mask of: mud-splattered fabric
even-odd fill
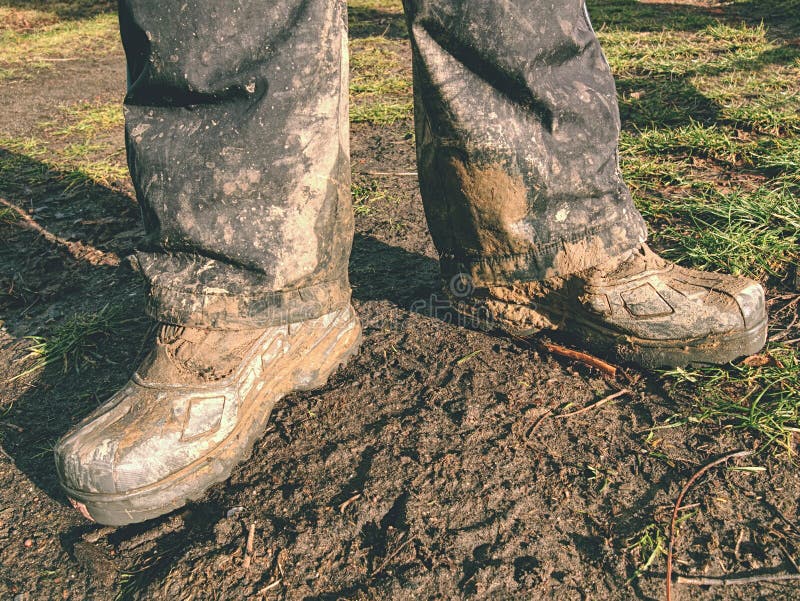
[[[163,322],[214,328],[250,328],[310,319],[344,306],[350,300],[347,266],[353,234],[348,137],[346,7],[340,0],[235,0],[223,3],[163,3],[150,0],[121,0],[120,23],[129,69],[129,89],[125,102],[127,155],[147,234],[136,258],[150,286],[149,313]],[[477,286],[544,279],[584,270],[639,245],[646,237],[645,227],[618,172],[617,153],[619,122],[613,79],[588,20],[582,0],[405,0],[414,58],[415,110],[420,184],[431,233],[440,255],[443,277],[466,273]]]

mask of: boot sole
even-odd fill
[[[551,309],[543,313],[554,322],[562,324],[558,327],[532,330],[516,330],[473,321],[477,329],[484,331],[495,330],[516,338],[529,338],[542,331],[550,329],[579,337],[586,349],[601,354],[611,353],[622,361],[636,363],[648,369],[686,366],[692,364],[726,364],[738,358],[758,353],[766,344],[768,328],[768,318],[766,314],[757,324],[748,329],[739,332],[711,335],[697,339],[651,340],[623,335],[618,332],[572,316],[568,317]],[[475,315],[459,310],[465,318],[475,320]]]
[[[140,522],[161,516],[203,496],[209,487],[228,479],[234,468],[251,456],[255,442],[264,434],[274,406],[281,398],[293,392],[317,389],[325,385],[329,377],[357,353],[362,341],[361,323],[351,308],[352,320],[345,325],[333,327],[308,349],[300,349],[278,374],[271,377],[276,383],[285,382],[289,384],[278,388],[265,386],[259,391],[258,396],[249,402],[237,425],[227,438],[205,456],[159,482],[121,494],[91,493],[70,489],[62,484],[71,502],[85,517],[106,525],[117,526]],[[324,361],[311,370],[306,369],[310,353],[320,353]],[[345,336],[339,335],[349,327],[353,330]]]
[[[672,367],[682,367],[692,364],[726,364],[740,357],[747,356],[757,353],[764,347],[767,337],[767,316],[757,324],[745,331],[723,334],[716,334],[693,340],[660,340],[656,341],[621,335],[593,324],[582,323],[574,321],[565,327],[566,332],[580,336],[589,348],[601,352],[611,352],[624,361],[636,363],[646,368],[653,369]]]

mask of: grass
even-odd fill
[[[627,551],[634,552],[639,556],[638,566],[631,577],[627,580],[628,585],[643,574],[658,560],[667,553],[667,538],[662,528],[657,523],[651,523],[642,530],[628,540]]]
[[[36,134],[23,138],[0,137],[0,147],[9,153],[8,158],[0,164],[0,178],[5,174],[16,181],[6,183],[35,185],[58,171],[69,189],[94,184],[108,187],[123,182],[127,182],[128,174],[122,144],[122,128],[124,121],[120,102],[101,103],[97,102],[82,102],[57,108],[54,118],[40,123]],[[20,174],[18,162],[31,161],[43,166],[35,169],[26,168]],[[23,176],[30,179],[25,182],[17,181]],[[0,190],[4,187],[0,180]]]
[[[51,130],[53,135],[68,138],[75,136],[84,139],[91,139],[96,137],[100,134],[115,131],[121,131],[124,124],[124,120],[121,101],[108,103],[83,102],[63,107],[57,120],[41,124]]]
[[[664,20],[664,5],[648,6],[625,0],[597,1],[594,21],[618,84],[623,127],[620,147],[622,170],[632,188],[636,203],[650,224],[652,240],[670,259],[691,267],[749,275],[778,288],[787,287],[800,259],[800,97],[796,92],[800,74],[800,47],[796,41],[800,26],[795,3],[778,0],[759,4],[737,0],[727,9],[675,5]],[[683,420],[747,432],[765,449],[794,458],[800,421],[800,374],[796,344],[769,344],[764,357],[727,366],[674,370],[665,374],[683,405]],[[654,554],[659,547],[651,540],[639,546]]]
[[[350,58],[351,65],[350,80],[351,122],[390,125],[398,121],[411,119],[413,115],[412,86],[409,61],[410,53],[406,30],[402,15],[402,4],[396,1],[380,2],[373,0],[356,0],[349,3],[351,23]]]
[[[376,179],[368,179],[361,181],[354,181],[351,186],[351,193],[354,211],[356,215],[366,216],[373,212],[375,202],[386,200],[395,200],[389,191]]]
[[[778,184],[774,188],[759,186],[751,189],[739,187],[728,190],[698,184],[690,186],[686,194],[651,200],[643,209],[651,220],[662,224],[654,233],[654,237],[664,248],[663,254],[668,257],[704,269],[721,269],[727,272],[758,278],[773,276],[777,279],[786,278],[800,257],[800,209],[795,200],[795,192],[787,186]]]
[[[622,115],[621,166],[638,205],[651,226],[652,240],[670,258],[687,266],[750,275],[778,289],[786,288],[800,259],[800,94],[796,93],[800,75],[800,18],[796,0],[738,0],[719,6],[644,4],[631,0],[595,0],[588,8],[617,81]],[[791,453],[797,421],[797,357],[794,347],[775,343],[768,350],[779,362],[758,366],[741,363],[732,366],[672,371],[666,377],[693,399],[686,409],[693,422],[745,430],[759,436],[765,446]],[[121,140],[122,115],[119,101],[109,103],[93,102],[64,106],[28,138],[0,139],[8,153],[0,166],[0,177],[12,175],[17,179],[1,183],[0,190],[33,184],[57,171],[71,189],[87,184],[117,185],[127,179]],[[120,49],[112,3],[84,0],[75,2],[6,2],[0,10],[0,80],[28,78],[78,56],[101,56]],[[413,110],[409,43],[400,0],[350,0],[349,9],[351,68],[351,121],[381,127],[412,120]],[[352,189],[356,214],[367,216],[388,193],[376,181],[355,181]],[[56,356],[64,333],[59,331],[53,340],[34,342],[38,358]],[[9,223],[16,216],[0,212],[0,222]],[[81,352],[66,355],[71,365]],[[15,164],[27,160],[24,170]]]
[[[775,450],[786,453],[789,458],[793,458],[800,428],[800,357],[796,348],[791,345],[771,343],[763,354],[732,366],[722,367],[708,367],[675,370],[665,373],[679,384],[687,387],[694,402],[690,419],[696,423],[708,423],[721,427],[747,431],[756,436],[762,450]]]
[[[20,362],[28,365],[19,373],[8,381],[19,379],[41,370],[50,365],[61,363],[65,374],[71,366],[78,373],[86,362],[93,363],[95,358],[94,351],[99,340],[112,334],[117,328],[126,323],[120,307],[107,305],[98,311],[76,314],[59,324],[49,336],[31,336],[27,338],[31,343]]]
[[[373,36],[379,36],[389,38],[407,38],[408,36],[403,13],[402,0],[350,0],[348,4],[349,26],[349,32],[351,39],[355,39]]]
[[[97,57],[119,51],[121,47],[116,16],[112,14],[101,14],[87,20],[79,21],[61,21],[27,32],[21,32],[14,29],[0,30],[0,81],[10,79],[31,78],[39,71],[53,69],[62,62],[77,60],[88,55]]]

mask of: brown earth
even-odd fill
[[[89,524],[67,504],[54,476],[50,447],[57,438],[126,380],[155,330],[142,313],[142,285],[125,260],[139,233],[138,213],[127,185],[69,187],[63,174],[48,172],[43,184],[27,185],[25,173],[46,168],[28,159],[0,154],[17,171],[3,172],[5,197],[54,236],[46,237],[17,221],[3,222],[0,249],[0,382],[18,373],[28,340],[77,312],[120,306],[125,316],[109,336],[98,336],[93,354],[79,368],[58,362],[33,375],[4,384],[0,393],[0,596],[10,599],[488,599],[663,599],[664,561],[662,556],[639,578],[631,578],[647,558],[632,546],[650,524],[666,531],[678,490],[699,467],[722,453],[753,446],[746,434],[695,424],[653,430],[681,410],[679,396],[659,377],[627,368],[614,378],[527,345],[465,329],[418,308],[434,306],[439,298],[435,254],[426,230],[415,177],[368,174],[413,171],[414,155],[409,122],[387,127],[356,125],[351,132],[355,181],[377,179],[393,193],[359,211],[351,271],[356,307],[366,328],[362,352],[320,391],[293,395],[282,403],[250,460],[198,502],[169,516],[139,525],[108,530]],[[786,554],[797,553],[800,483],[789,461],[764,455],[750,461],[767,472],[714,470],[689,492],[676,553],[676,572],[695,576],[794,570]],[[0,92],[0,133],[17,135],[34,128],[56,103],[121,96],[125,78],[118,54],[99,64],[77,64],[37,81],[4,86]],[[725,588],[678,587],[678,599],[797,599],[793,584],[761,584]],[[581,407],[625,387],[632,392],[595,410],[569,418],[554,417],[567,402]],[[253,558],[245,569],[245,543],[254,524]]]

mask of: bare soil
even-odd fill
[[[355,303],[366,329],[362,352],[321,390],[285,398],[250,460],[200,501],[159,520],[112,530],[98,529],[69,507],[55,477],[50,449],[55,439],[125,382],[154,332],[143,312],[143,286],[126,261],[141,230],[129,185],[68,188],[62,175],[22,157],[15,157],[19,172],[4,175],[3,196],[58,239],[48,239],[18,222],[0,223],[0,309],[4,325],[0,333],[0,382],[18,373],[28,341],[74,313],[97,311],[108,304],[122,307],[126,316],[111,335],[98,337],[92,355],[78,367],[58,362],[0,388],[0,596],[5,599],[462,599],[663,599],[665,563],[662,555],[637,579],[633,574],[648,558],[632,546],[650,524],[665,531],[680,487],[704,464],[723,453],[754,446],[746,434],[695,424],[652,430],[680,410],[680,400],[659,377],[625,367],[615,378],[544,352],[535,341],[527,344],[472,331],[411,308],[440,299],[436,262],[414,177],[369,174],[413,171],[414,153],[410,122],[387,127],[359,124],[351,131],[355,181],[379,180],[393,193],[359,212],[351,269]],[[676,551],[676,573],[699,575],[796,571],[786,556],[797,553],[800,484],[795,467],[785,459],[760,454],[749,463],[767,468],[764,473],[715,469],[689,492]],[[46,118],[54,103],[123,96],[124,70],[121,55],[100,64],[76,63],[39,81],[1,87],[0,134],[19,135]],[[791,583],[717,588],[678,586],[678,599],[797,599],[797,588]],[[625,387],[632,392],[594,410],[567,419],[555,416],[564,405],[584,406]],[[44,183],[26,184],[29,169],[46,170]],[[246,538],[254,523],[253,556],[245,569]]]

